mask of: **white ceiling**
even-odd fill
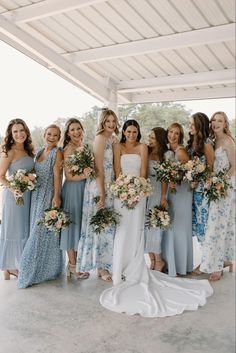
[[[129,103],[156,102],[229,97],[235,96],[235,0],[40,0],[0,0],[0,39],[6,42],[79,87],[106,103],[113,102],[120,104]]]

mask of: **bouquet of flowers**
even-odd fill
[[[82,147],[77,148],[71,155],[70,155],[66,161],[66,167],[69,169],[72,176],[82,174],[84,169],[89,167],[89,168],[93,169],[92,174],[91,172],[90,177],[94,178],[95,177],[94,164],[94,159],[92,151],[88,144],[86,144]]]
[[[31,191],[35,189],[36,188],[37,180],[37,176],[33,170],[31,171],[27,171],[24,169],[19,169],[13,173],[8,179],[9,183],[9,186],[17,192],[19,196],[15,196],[16,201],[16,205],[24,205],[23,193],[27,191]]]
[[[100,234],[106,227],[114,225],[115,226],[119,224],[120,214],[114,210],[115,209],[108,207],[104,207],[106,208],[99,209],[94,216],[91,217],[90,224],[92,226],[93,230],[96,234]],[[96,197],[94,202],[98,202],[99,198],[100,197]]]
[[[190,182],[192,190],[193,189],[195,188],[197,183],[201,181],[206,181],[207,178],[209,174],[209,172],[205,164],[206,163],[201,162],[199,158],[200,157],[195,156],[192,160],[189,160],[185,165],[184,163],[184,167],[186,171],[184,178],[185,181]]]
[[[54,207],[55,208],[50,208],[45,210],[44,213],[43,218],[36,223],[39,224],[43,225],[49,230],[58,233],[62,228],[66,228],[70,225],[71,221],[68,215],[62,209]]]
[[[146,225],[150,228],[154,228],[167,229],[170,227],[171,220],[168,211],[164,208],[160,206],[154,206],[154,207],[150,209],[148,214],[147,217]]]
[[[178,161],[169,159],[161,163],[158,163],[154,168],[156,173],[156,177],[157,181],[164,181],[168,183],[179,184],[179,186],[184,178],[186,171],[183,164],[182,164]],[[174,193],[176,192],[176,189],[170,186],[170,191]]]
[[[213,172],[210,177],[206,180],[204,187],[204,191],[207,197],[209,202],[214,201],[216,201],[223,197],[226,197],[228,189],[232,187],[229,176],[227,174],[227,170],[223,170],[218,172]]]
[[[137,205],[140,200],[140,198],[150,196],[152,192],[152,188],[149,180],[142,177],[134,176],[129,174],[125,175],[120,174],[118,178],[117,178],[115,182],[110,184],[110,191],[112,195],[116,198],[120,199],[123,208],[123,206],[129,209],[133,209]]]

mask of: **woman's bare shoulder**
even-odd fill
[[[140,142],[139,147],[142,151],[147,151],[148,149],[148,148],[147,144],[143,143],[141,143]]]

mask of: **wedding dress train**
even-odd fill
[[[141,199],[138,205],[133,210],[129,210],[122,208],[119,200],[115,200],[115,208],[122,216],[115,237],[113,263],[113,287],[107,289],[100,295],[100,301],[101,305],[110,310],[116,312],[131,315],[139,314],[145,317],[162,317],[180,314],[185,310],[197,310],[199,306],[203,306],[206,302],[206,298],[214,293],[212,288],[207,280],[197,280],[177,278],[173,278],[160,272],[149,270],[145,262],[144,255],[144,233],[145,199]],[[138,154],[125,154],[121,156],[121,166],[123,174],[140,175],[141,159]]]

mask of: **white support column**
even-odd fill
[[[115,89],[111,90],[110,93],[109,100],[107,104],[109,109],[113,110],[116,114],[118,113],[117,104],[118,99],[117,94],[117,90]]]
[[[108,94],[108,98],[106,104],[108,108],[112,110],[117,114],[118,111],[117,108],[118,97],[117,92],[117,84],[114,80],[109,77],[105,77],[103,81],[104,86],[108,87],[107,88]]]

